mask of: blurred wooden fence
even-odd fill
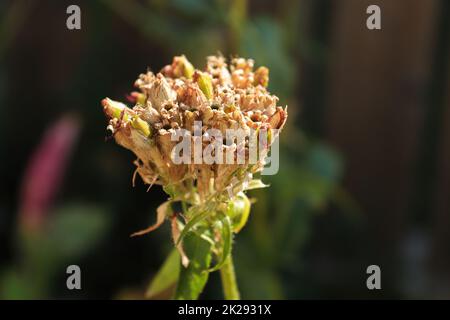
[[[319,79],[312,77],[313,85],[322,87],[326,98],[316,106],[310,106],[307,102],[314,100],[309,96],[320,90],[306,89],[304,98],[306,122],[313,122],[312,130],[324,137],[339,149],[345,158],[346,171],[344,184],[361,206],[367,215],[372,262],[396,263],[395,257],[409,232],[416,228],[433,231],[430,248],[433,273],[438,269],[446,271],[450,265],[450,89],[449,79],[450,71],[449,37],[450,1],[428,0],[360,0],[316,1],[302,0],[303,10],[315,13],[313,19],[306,22],[307,38],[318,38],[326,48],[329,55],[322,70],[307,65],[303,74],[304,82],[308,82],[308,72],[316,74],[320,70],[323,76]],[[381,7],[382,30],[367,30],[366,25],[366,8],[373,3]],[[310,107],[322,110],[306,110]],[[313,118],[318,112],[322,116]]]

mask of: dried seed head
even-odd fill
[[[252,129],[256,132],[265,129],[282,129],[286,121],[287,110],[277,106],[278,98],[268,92],[269,70],[265,67],[260,67],[254,72],[254,61],[250,59],[233,58],[229,68],[223,56],[208,56],[205,71],[196,70],[185,56],[178,56],[156,76],[150,71],[140,75],[134,85],[141,91],[132,93],[130,101],[136,104],[133,108],[107,98],[102,101],[105,113],[109,120],[108,127],[112,132],[117,143],[134,152],[138,158],[136,171],[147,184],[161,184],[173,195],[187,196],[193,201],[206,201],[212,197],[232,196],[245,189],[253,174],[262,170],[265,159],[258,159],[257,163],[250,163],[250,141],[248,137]],[[172,140],[178,129],[184,129],[194,149],[199,146],[200,156],[207,154],[220,160],[212,163],[195,161],[196,153],[188,154],[188,163],[174,163],[173,158],[179,140]],[[241,132],[246,138],[241,140],[237,137],[227,140],[227,129],[233,129]],[[268,149],[273,141],[271,137],[265,145],[263,156],[267,155]],[[230,163],[225,160],[235,161]]]

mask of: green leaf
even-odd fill
[[[230,218],[226,215],[222,213],[219,215],[221,227],[221,235],[222,239],[221,244],[222,248],[220,258],[218,262],[214,267],[209,270],[211,272],[218,270],[222,267],[229,255],[230,255],[232,246],[232,231]]]
[[[152,280],[148,288],[145,296],[150,299],[160,294],[164,291],[168,289],[176,283],[178,279],[180,271],[180,256],[177,250],[173,249],[163,264],[158,272]]]
[[[178,195],[177,192],[176,187],[172,184],[168,184],[170,185],[163,186],[163,189],[165,193],[169,195],[172,200],[176,199]]]
[[[184,238],[191,229],[195,226],[202,220],[208,216],[209,216],[210,212],[208,208],[205,209],[205,210],[198,213],[192,217],[184,227],[177,241],[176,245],[178,245]]]
[[[200,236],[193,232],[189,232],[186,236],[183,242],[184,250],[189,258],[190,262],[187,268],[181,267],[181,269],[178,284],[174,298],[178,300],[193,300],[197,299],[207,282],[209,274],[208,269],[211,262],[211,243],[207,241]]]
[[[228,208],[227,215],[232,219],[233,231],[237,233],[244,227],[248,219],[250,213],[250,209],[251,205],[249,200],[243,192],[239,192],[236,196],[230,203]]]

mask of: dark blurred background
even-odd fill
[[[156,206],[167,198],[159,186],[149,190],[140,182],[132,189],[133,155],[109,141],[105,142],[106,122],[99,103],[106,95],[116,100],[124,100],[138,74],[149,68],[156,71],[171,62],[173,55],[185,54],[196,67],[203,67],[207,55],[218,53],[248,57],[270,68],[270,89],[289,110],[289,120],[281,141],[281,161],[279,174],[262,178],[272,187],[249,194],[257,199],[247,226],[236,238],[234,251],[242,297],[250,299],[350,298],[450,298],[450,53],[450,2],[446,0],[326,0],[272,1],[266,0],[30,1],[17,0],[0,2],[0,139],[1,143],[0,244],[0,297],[4,299],[25,298],[143,298],[147,286],[171,248],[168,226],[140,238],[129,238],[130,234],[154,222]],[[82,291],[66,289],[66,266],[78,264],[82,271]],[[366,8],[373,3],[381,7],[382,31],[366,29]],[[372,264],[380,265],[382,290],[366,289],[366,267]],[[66,8],[73,3],[81,7],[81,30],[66,29]],[[218,274],[213,274],[202,299],[222,298]]]

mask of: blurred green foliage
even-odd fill
[[[16,263],[0,273],[0,298],[5,299],[41,299],[50,297],[53,282],[57,279],[58,274],[74,261],[84,254],[95,249],[97,244],[104,236],[110,225],[106,210],[98,206],[83,204],[71,204],[60,208],[51,214],[42,229],[30,231],[22,230],[18,231],[18,246],[16,250],[18,258]]]

